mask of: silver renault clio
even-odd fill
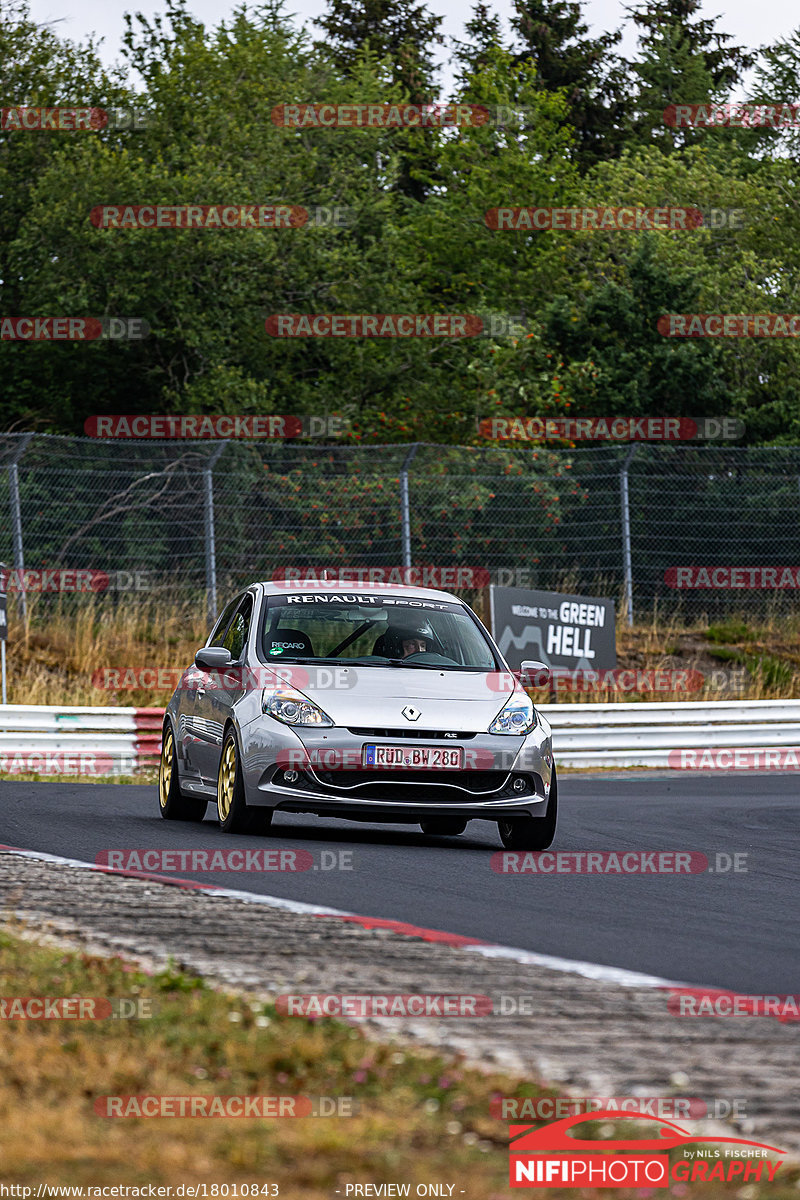
[[[391,585],[302,584],[270,581],[251,585],[228,604],[173,695],[165,714],[159,777],[160,812],[168,820],[201,821],[211,800],[224,832],[265,832],[276,810],[373,822],[418,823],[427,835],[458,835],[472,818],[496,822],[503,845],[512,850],[544,850],[554,841],[557,816],[557,785],[549,725],[510,670],[483,624],[463,601],[444,591]],[[523,671],[545,682],[548,669],[539,663],[523,663]]]

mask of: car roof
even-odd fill
[[[293,592],[308,593],[344,592],[348,594],[381,595],[391,595],[399,598],[434,599],[464,604],[459,597],[451,593],[431,588],[385,583],[360,583],[349,581],[298,581],[296,586],[285,581],[266,580],[259,583],[265,595],[272,595]]]

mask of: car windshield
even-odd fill
[[[311,660],[368,666],[388,666],[412,669],[494,671],[499,665],[484,634],[464,607],[459,603],[344,592],[293,594],[268,597],[260,638],[261,657],[268,662],[286,661],[303,662]]]

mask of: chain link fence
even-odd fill
[[[796,567],[800,562],[800,448],[717,448],[708,446],[640,444],[565,450],[520,443],[497,449],[440,445],[326,446],[269,442],[109,442],[36,434],[1,434],[0,439],[0,560],[20,570],[84,568],[110,574],[117,581],[111,592],[190,588],[206,591],[210,615],[236,589],[285,567],[468,566],[488,570],[494,583],[609,596],[638,618],[684,613],[688,617],[795,605],[797,591],[786,588],[715,587],[710,590],[670,586],[670,569],[680,566]]]

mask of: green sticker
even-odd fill
[[[283,647],[273,647],[270,651],[270,655],[279,655],[283,653]]]

